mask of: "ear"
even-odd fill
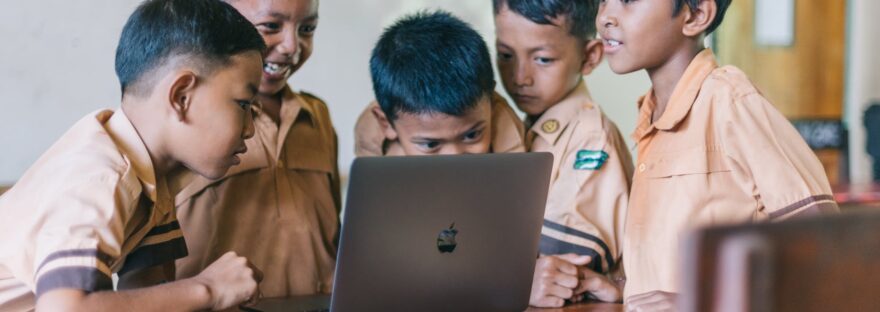
[[[378,105],[372,106],[371,112],[376,119],[379,123],[385,137],[390,141],[394,141],[398,139],[398,135],[396,131],[393,127],[393,125],[387,117],[387,116]]]
[[[183,71],[176,74],[174,77],[168,92],[168,96],[167,100],[173,113],[179,121],[185,121],[187,113],[191,106],[193,101],[194,92],[198,83],[198,77],[192,71]]]
[[[681,9],[685,11],[680,13],[685,15],[682,33],[687,37],[699,37],[705,34],[706,31],[715,19],[717,12],[717,5],[715,1],[711,0],[700,0],[695,8],[685,6]]]
[[[601,62],[603,58],[604,53],[604,49],[602,40],[593,39],[595,40],[587,40],[584,45],[584,59],[581,70],[581,74],[585,76],[590,74]]]

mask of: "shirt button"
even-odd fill
[[[643,162],[642,164],[640,164],[638,168],[639,172],[644,172],[646,170],[646,166]]]

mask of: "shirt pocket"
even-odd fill
[[[700,175],[705,175],[719,173],[730,172],[731,170],[726,161],[726,157],[724,153],[716,148],[703,146],[678,151],[666,152],[658,157],[653,161],[645,163],[646,169],[645,175],[649,178],[654,179],[672,178],[677,176]]]

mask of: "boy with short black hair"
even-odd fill
[[[480,35],[466,23],[446,12],[422,12],[404,17],[385,30],[372,53],[370,68],[377,103],[371,103],[361,115],[356,126],[356,155],[364,156],[523,152],[523,126],[505,100],[494,92],[495,82],[488,48]]]
[[[625,229],[624,250],[627,279],[625,290],[627,309],[640,311],[671,310],[675,308],[676,294],[680,289],[678,269],[680,265],[681,237],[694,228],[718,224],[783,220],[798,215],[835,213],[839,210],[831,195],[829,183],[820,162],[788,120],[767,101],[742,71],[732,66],[719,67],[711,50],[705,47],[703,39],[721,24],[731,0],[621,1],[602,1],[597,22],[611,69],[620,74],[646,69],[654,87],[640,100],[638,125],[633,135],[638,147],[638,159]]]
[[[97,111],[80,120],[29,169],[15,186],[0,198],[0,306],[0,310],[75,311],[152,311],[226,309],[258,296],[259,272],[234,253],[227,253],[193,278],[132,290],[112,291],[111,274],[117,274],[121,280],[151,267],[163,265],[173,271],[172,261],[186,255],[187,251],[174,211],[173,194],[165,178],[170,173],[185,168],[209,178],[221,178],[238,160],[237,154],[243,152],[245,139],[253,135],[252,110],[262,64],[260,52],[265,46],[258,33],[235,9],[217,0],[149,0],[140,5],[131,16],[123,29],[116,56],[116,69],[122,89],[122,109]],[[172,274],[152,277],[155,280],[173,281]]]
[[[595,21],[597,1],[569,0],[494,0],[494,7],[498,57],[497,65],[506,90],[519,108],[527,114],[526,123],[528,129],[526,144],[530,152],[551,152],[555,157],[540,244],[540,254],[536,267],[530,301],[531,305],[541,307],[557,307],[589,298],[612,302],[620,300],[620,290],[612,280],[619,270],[621,258],[620,244],[632,170],[632,162],[624,141],[615,124],[604,115],[598,105],[593,102],[583,77],[590,74],[602,60],[602,44],[596,37]]]

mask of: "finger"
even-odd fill
[[[533,306],[540,308],[558,308],[563,306],[565,302],[563,299],[555,297],[543,297],[530,304]]]
[[[574,265],[579,266],[584,266],[588,264],[592,261],[592,257],[588,255],[566,254],[562,255],[557,256],[563,260]]]
[[[558,257],[554,257],[553,265],[556,267],[556,270],[562,273],[573,276],[577,276],[578,270],[576,266],[568,261]]]
[[[573,289],[564,287],[555,284],[551,284],[547,286],[545,293],[551,296],[557,297],[563,299],[569,299],[574,295]]]
[[[263,273],[259,268],[249,261],[247,261],[247,265],[253,272],[253,276],[254,280],[258,283],[262,281],[264,277]]]
[[[558,274],[552,277],[554,284],[570,289],[576,289],[579,284],[579,279],[575,276],[560,274]]]
[[[615,302],[619,300],[621,296],[618,288],[608,280],[600,276],[598,276],[581,280],[578,288],[576,289],[575,294],[578,295],[585,293],[589,293],[598,300],[605,302]]]

